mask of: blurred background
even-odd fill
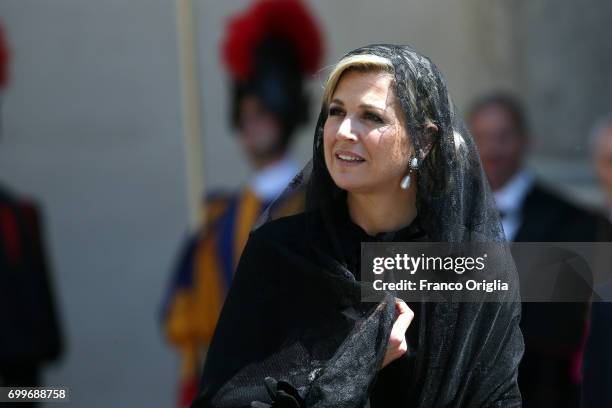
[[[0,151],[0,182],[16,195],[35,198],[41,210],[52,286],[64,342],[62,358],[44,367],[42,385],[70,386],[72,405],[90,407],[125,406],[174,407],[179,363],[176,353],[167,344],[160,326],[159,311],[180,244],[194,224],[198,196],[212,189],[237,189],[248,178],[249,168],[228,124],[230,100],[228,75],[220,56],[220,45],[228,17],[249,6],[249,0],[129,0],[84,1],[80,0],[0,0],[0,19],[11,50],[10,81],[2,93]],[[604,199],[594,174],[588,137],[594,121],[612,109],[612,49],[610,21],[612,2],[595,0],[587,7],[571,0],[378,0],[307,0],[324,36],[323,67],[331,65],[347,51],[372,42],[410,43],[432,59],[445,74],[451,94],[460,111],[466,111],[472,100],[485,92],[500,89],[511,91],[525,103],[533,141],[528,163],[539,175],[573,201],[592,208],[603,207]],[[318,110],[325,70],[308,80],[313,114],[310,123],[302,128],[292,147],[300,166],[311,156],[313,121]],[[193,76],[180,76],[188,57],[179,53],[180,32],[194,34]],[[194,90],[195,121],[183,120],[187,108],[181,86]],[[188,10],[193,31],[179,17],[179,10]]]

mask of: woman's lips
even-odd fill
[[[356,166],[361,164],[365,162],[364,158],[354,153],[346,151],[336,151],[334,155],[338,162],[340,164],[344,166]]]

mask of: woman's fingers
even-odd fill
[[[414,316],[414,312],[408,307],[406,303],[399,299],[396,299],[395,308],[396,306],[396,319],[391,330],[386,353],[384,358],[382,367],[384,367],[391,362],[400,357],[407,352],[407,342],[405,336],[405,334]]]
[[[408,306],[405,302],[400,299],[396,299],[396,303],[395,304],[397,317],[393,329],[401,333],[403,337],[408,328],[414,317],[414,313]]]

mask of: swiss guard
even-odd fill
[[[203,204],[206,223],[183,245],[162,309],[162,323],[168,340],[179,352],[181,359],[180,385],[178,406],[187,407],[196,396],[201,367],[207,347],[211,340],[223,302],[250,231],[258,217],[275,198],[280,195],[299,170],[299,166],[289,153],[290,144],[298,128],[309,119],[309,104],[304,82],[320,68],[323,51],[322,35],[315,19],[303,3],[297,0],[263,0],[254,2],[248,9],[229,20],[221,49],[222,58],[230,76],[231,102],[231,124],[238,141],[253,171],[250,179],[241,190],[233,193],[209,193]],[[304,210],[304,192],[298,192],[286,197],[280,205],[271,210],[275,218]]]

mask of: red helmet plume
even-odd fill
[[[238,80],[247,81],[254,70],[255,50],[262,41],[270,37],[279,37],[291,44],[294,48],[303,73],[312,74],[319,68],[323,52],[322,36],[315,20],[301,0],[260,0],[254,2],[251,7],[244,12],[231,18],[227,26],[226,36],[222,48],[222,53],[224,61],[233,76]]]

